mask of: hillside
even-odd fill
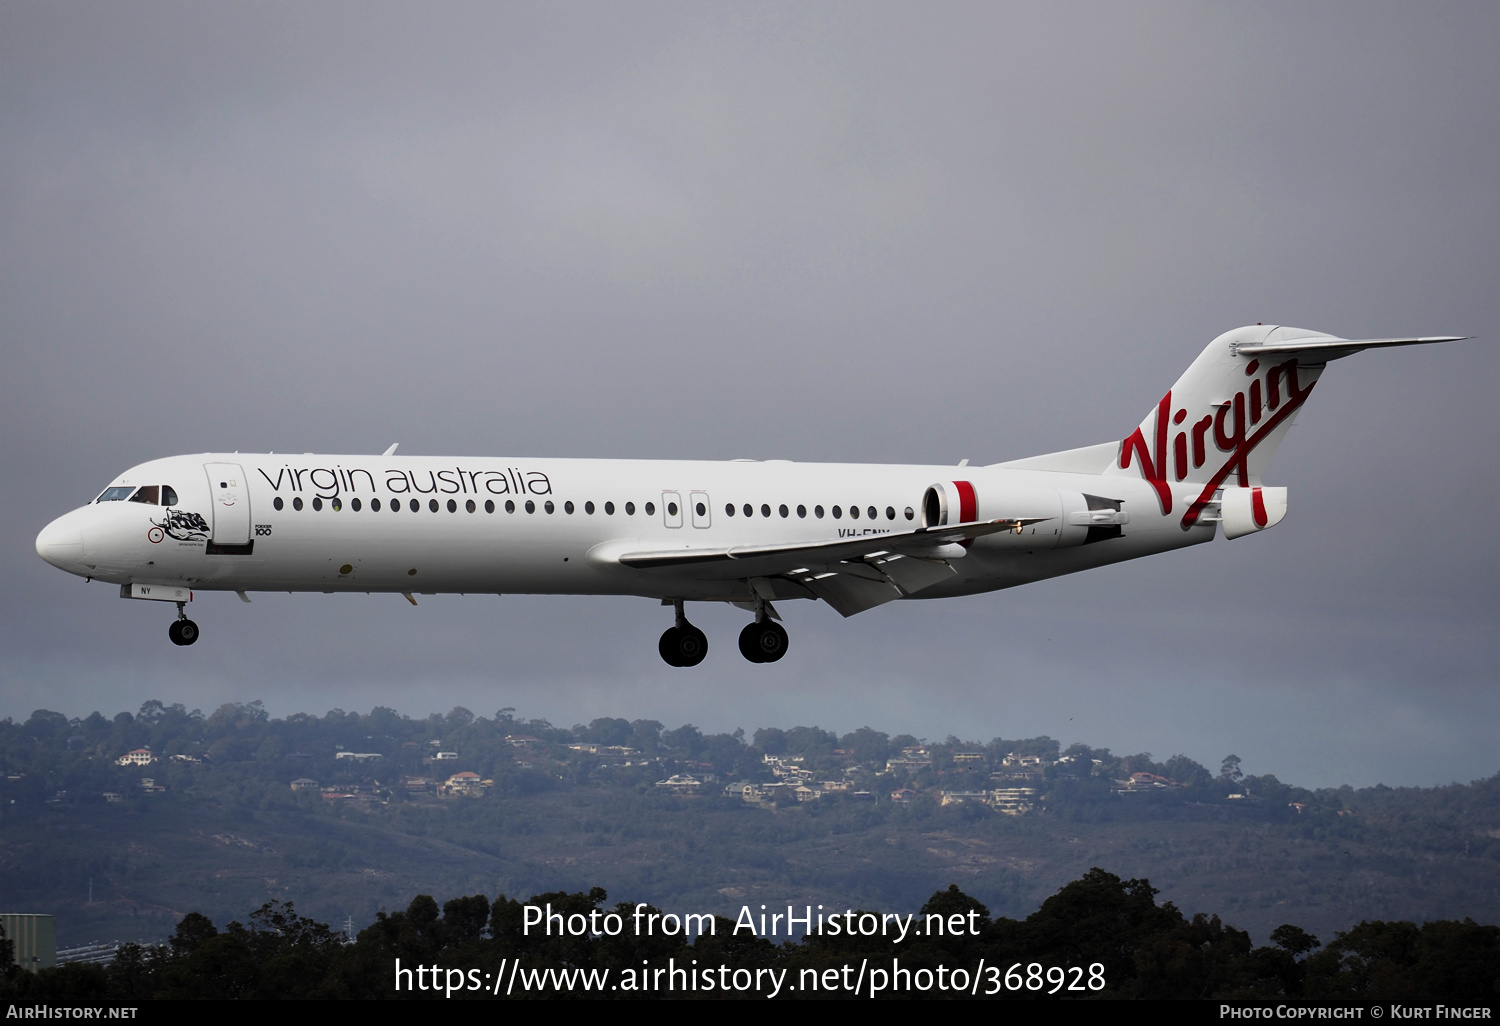
[[[225,923],[274,898],[324,922],[365,926],[380,909],[404,908],[416,893],[514,895],[603,886],[614,900],[649,901],[661,908],[734,914],[745,903],[911,910],[952,882],[1002,916],[1025,917],[1060,887],[1097,865],[1124,878],[1145,877],[1184,912],[1216,913],[1261,941],[1287,921],[1326,939],[1364,919],[1500,919],[1500,777],[1442,788],[1305,791],[1267,777],[1243,778],[1229,759],[1217,775],[1181,756],[1162,763],[1038,739],[931,743],[865,729],[840,738],[816,728],[762,729],[751,738],[612,719],[566,729],[501,713],[486,719],[461,710],[417,721],[386,710],[270,719],[257,705],[227,706],[208,716],[149,702],[139,713],[74,719],[41,711],[24,723],[0,722],[0,906],[59,915],[59,942],[165,938],[189,910]],[[147,765],[117,765],[121,756],[150,747]]]

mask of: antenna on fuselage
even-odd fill
[[[382,453],[382,456],[388,457],[395,453],[399,443],[393,443],[389,448]]]

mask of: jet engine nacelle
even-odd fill
[[[1005,531],[980,537],[972,542],[978,550],[1043,549],[1068,546],[1119,535],[1129,516],[1120,511],[1120,501],[1032,486],[998,486],[968,481],[935,482],[924,493],[921,522],[923,527],[934,528],[972,522],[1011,518],[1032,521],[1018,531]]]
[[[970,481],[949,481],[935,483],[926,489],[922,505],[921,526],[928,529],[973,522],[978,519],[978,491]]]
[[[1222,524],[1225,538],[1232,539],[1272,527],[1283,519],[1287,511],[1287,488],[1255,486],[1251,487],[1224,487],[1220,507]]]
[[[1123,536],[1123,529],[1130,521],[1129,513],[1123,510],[1123,500],[1078,492],[1064,491],[1059,493],[1062,501],[1062,524],[1057,547],[1067,547],[1100,542]]]

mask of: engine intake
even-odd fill
[[[967,481],[952,481],[933,484],[925,492],[922,507],[922,527],[935,528],[973,522],[978,519],[978,504],[976,491],[972,483]]]

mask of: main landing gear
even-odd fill
[[[176,646],[189,646],[195,643],[199,636],[199,629],[197,624],[186,616],[184,602],[177,602],[178,618],[169,626],[169,638]]]
[[[659,641],[659,653],[668,666],[689,667],[701,663],[707,654],[708,642],[705,633],[685,619],[682,599],[674,602],[675,612],[675,624],[664,632]]]
[[[740,651],[744,658],[753,663],[769,663],[777,661],[785,655],[789,640],[786,630],[769,617],[765,600],[757,597],[756,606],[756,619],[741,631],[738,641]]]
[[[788,635],[785,629],[770,617],[769,605],[762,599],[756,599],[756,619],[742,630],[738,638],[739,649],[744,658],[753,663],[770,663],[778,661],[785,655],[788,645]],[[708,643],[705,633],[685,619],[682,599],[673,602],[675,609],[675,624],[663,633],[659,642],[659,651],[662,658],[668,665],[680,667],[697,666],[707,655]]]

